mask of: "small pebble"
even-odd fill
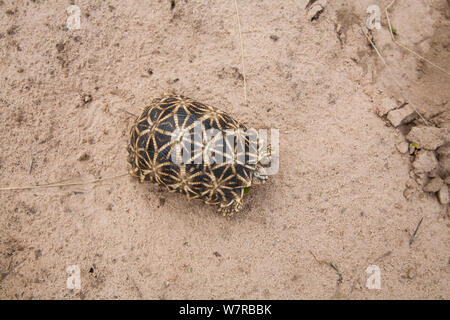
[[[409,268],[406,274],[407,278],[411,280],[416,276],[416,273],[414,269],[413,268]]]
[[[423,191],[428,192],[433,192],[431,193],[438,192],[441,188],[443,184],[444,184],[442,179],[439,177],[435,177],[437,178],[433,178],[429,183],[424,186]]]
[[[445,205],[449,203],[450,202],[449,191],[447,184],[443,184],[441,188],[438,193],[438,198],[441,204]]]
[[[402,142],[396,145],[397,150],[401,153],[404,154],[408,152],[409,148],[409,143],[404,141],[405,142]]]
[[[320,5],[315,5],[308,11],[308,15],[307,13],[308,20],[313,21],[318,19],[320,15],[323,11],[324,8]]]
[[[89,159],[90,157],[88,153],[84,152],[83,154],[79,156],[78,160],[81,161],[85,161]]]
[[[437,167],[438,163],[438,162],[433,152],[424,150],[423,150],[419,152],[418,153],[413,163],[414,171],[416,175],[420,173],[427,173],[431,171]]]
[[[92,101],[92,96],[90,94],[86,94],[84,95],[83,95],[82,99],[85,105],[86,104],[87,104]]]
[[[411,178],[407,180],[405,184],[406,187],[408,188],[412,188],[416,186],[417,186],[417,185],[416,181],[412,178]]]
[[[448,185],[450,185],[450,176],[447,176],[445,180],[445,183]]]
[[[447,142],[449,137],[449,130],[445,128],[441,128],[424,126],[419,126],[417,127],[413,127],[408,134],[406,138],[410,141],[418,144],[422,148],[429,150],[435,150]]]
[[[402,124],[406,124],[416,119],[417,115],[415,111],[410,105],[407,105],[403,107],[402,108],[393,110],[388,113],[387,118],[395,128]]]
[[[407,200],[411,198],[411,197],[414,193],[414,189],[410,188],[406,188],[403,193],[404,196]]]

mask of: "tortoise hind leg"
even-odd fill
[[[224,216],[233,216],[234,213],[237,213],[242,209],[243,205],[243,198],[244,190],[242,189],[240,193],[236,194],[235,198],[228,202],[223,202],[219,204],[218,212]]]

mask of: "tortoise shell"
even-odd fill
[[[128,161],[131,175],[139,178],[140,182],[153,182],[163,186],[169,191],[183,194],[189,199],[200,199],[209,204],[219,204],[219,212],[225,215],[231,215],[241,209],[244,190],[256,182],[263,182],[268,178],[262,174],[257,174],[259,169],[258,156],[258,143],[251,143],[259,140],[257,130],[249,130],[242,124],[220,110],[181,95],[168,94],[160,98],[154,100],[137,119],[132,127],[130,141],[128,147]]]

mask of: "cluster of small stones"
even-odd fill
[[[441,204],[448,205],[450,201],[449,190],[448,186],[450,183],[450,129],[446,128],[440,128],[428,126],[417,126],[412,128],[406,137],[407,141],[397,144],[398,151],[402,153],[408,153],[414,157],[412,164],[411,176],[422,188],[424,192],[436,193]],[[408,191],[406,191],[405,197],[408,197]]]
[[[450,203],[449,189],[450,181],[450,128],[446,127],[439,128],[433,126],[420,125],[413,126],[406,136],[406,141],[401,142],[396,145],[398,151],[403,154],[409,153],[413,158],[412,167],[410,174],[411,179],[406,184],[406,188],[404,192],[405,198],[409,199],[414,192],[417,184],[421,187],[424,192],[436,193],[441,204],[446,205]],[[379,116],[387,119],[393,127],[398,127],[410,123],[420,117],[411,105],[405,103],[399,107],[396,101],[392,99],[386,98],[378,104],[376,112]]]

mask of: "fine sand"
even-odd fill
[[[405,199],[404,190],[410,184],[411,156],[397,152],[396,144],[405,140],[404,133],[376,114],[380,105],[389,101],[401,105],[404,101],[391,76],[362,33],[359,24],[365,25],[367,7],[375,2],[382,10],[392,0],[330,1],[316,20],[310,21],[305,1],[238,1],[243,42],[248,100],[245,104],[240,41],[234,1],[153,0],[149,1],[53,1],[0,0],[0,187],[83,182],[127,173],[126,147],[134,117],[153,98],[170,89],[221,109],[251,127],[280,130],[280,169],[267,184],[255,187],[244,199],[244,210],[229,220],[215,213],[217,208],[167,192],[156,185],[142,184],[127,175],[98,183],[56,188],[0,192],[0,299],[102,299],[107,298],[160,299],[450,299],[450,265],[449,208],[418,186]],[[438,115],[441,127],[449,126],[450,77],[391,43],[384,11],[381,30],[373,30],[373,38],[410,98],[427,118]],[[390,12],[400,40],[427,58],[450,70],[450,6],[447,0],[398,0]],[[81,9],[81,30],[67,29],[67,6],[75,4]],[[80,269],[81,289],[68,289],[66,268],[75,265]],[[379,266],[381,289],[366,288],[369,265]],[[422,217],[422,222],[410,245],[411,237]]]

